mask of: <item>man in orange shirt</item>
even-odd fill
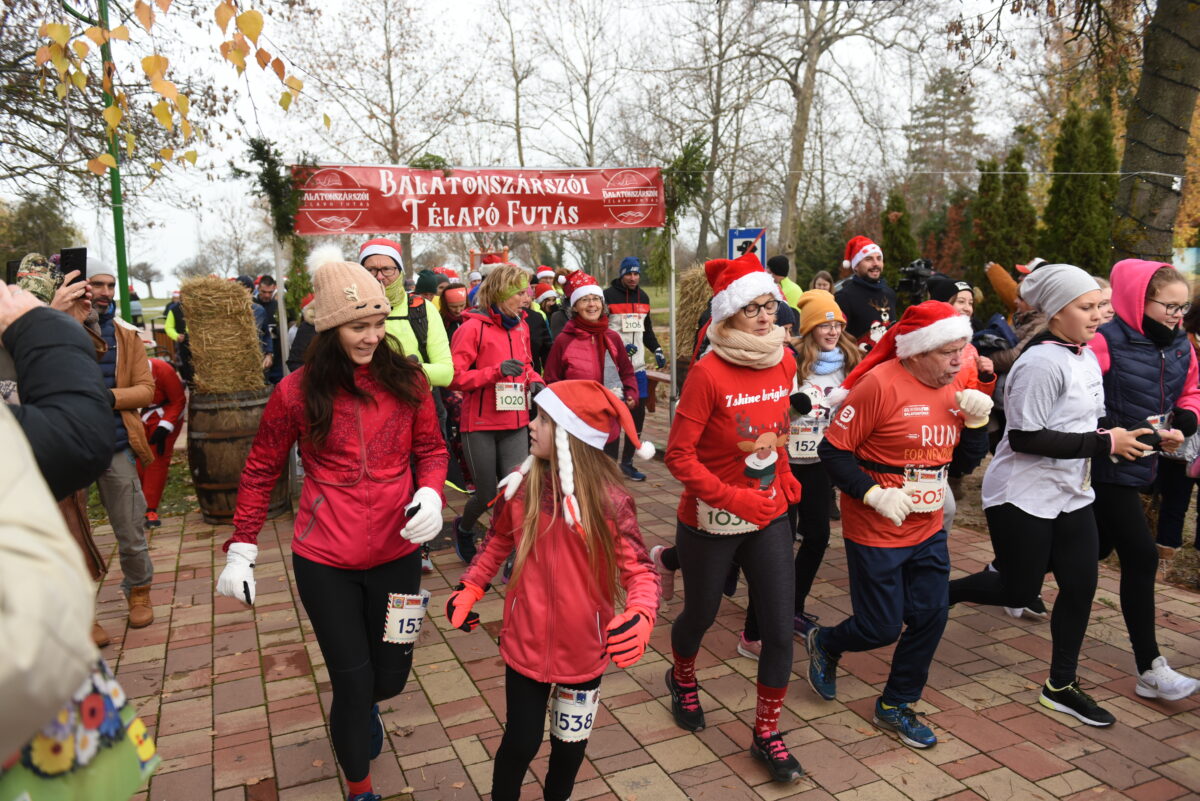
[[[842,489],[843,531],[854,614],[837,626],[811,629],[805,641],[810,654],[809,683],[826,701],[836,697],[836,666],[842,652],[871,650],[898,641],[888,681],[875,706],[874,723],[913,748],[927,748],[937,743],[935,734],[918,720],[910,705],[920,700],[932,659],[947,620],[949,561],[943,518],[947,468],[961,437],[964,450],[983,456],[987,450],[986,425],[993,402],[976,389],[962,389],[955,383],[972,330],[968,320],[943,301],[928,301],[910,308],[841,385],[848,393],[817,451],[835,484]]]

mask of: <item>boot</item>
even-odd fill
[[[93,622],[92,639],[97,648],[101,648],[109,644],[111,640],[110,636],[97,620]]]
[[[128,599],[129,611],[129,627],[134,628],[142,628],[151,624],[154,620],[154,616],[150,596],[150,585],[131,588]]]

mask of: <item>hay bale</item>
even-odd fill
[[[699,329],[699,320],[712,297],[712,293],[702,266],[698,265],[684,272],[679,279],[679,291],[677,305],[677,346],[681,358],[689,359],[695,347]]]
[[[181,287],[181,298],[195,373],[195,389],[202,393],[222,394],[264,389],[263,356],[251,306],[251,297],[240,284],[211,276],[186,280]]]

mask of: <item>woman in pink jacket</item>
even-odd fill
[[[604,385],[631,408],[637,405],[639,396],[635,372],[624,342],[619,334],[610,328],[601,289],[595,279],[581,270],[563,271],[559,281],[566,285],[568,297],[568,322],[554,341],[547,359],[544,373],[547,383],[568,379],[594,380]]]
[[[525,772],[541,745],[547,702],[550,698],[551,750],[543,797],[549,801],[569,799],[598,709],[598,686],[610,659],[622,668],[630,667],[641,657],[652,632],[660,592],[656,573],[642,541],[632,497],[625,490],[615,464],[601,451],[618,423],[635,444],[638,440],[630,411],[598,382],[566,380],[542,390],[535,399],[541,413],[530,423],[530,457],[502,483],[504,492],[481,550],[449,598],[446,609],[452,625],[469,631],[480,622],[471,609],[511,550],[516,549],[514,571],[505,599],[499,650],[506,663],[506,727],[493,767],[491,796],[494,801],[517,801]],[[637,447],[643,459],[654,455],[652,444]],[[616,615],[615,606],[623,590],[625,611]]]
[[[488,272],[476,295],[476,308],[466,312],[451,341],[455,376],[449,388],[463,393],[460,428],[463,451],[477,488],[464,507],[462,516],[454,520],[456,549],[460,559],[469,564],[476,554],[474,526],[494,496],[499,478],[515,468],[528,455],[529,396],[543,385],[542,377],[533,369],[529,329],[520,315],[528,284],[528,272],[515,264],[485,265]]]
[[[391,308],[380,284],[361,266],[340,260],[335,249],[318,249],[312,256],[316,334],[303,367],[282,380],[269,399],[240,481],[233,536],[223,545],[228,560],[216,586],[219,593],[253,605],[255,596],[254,565],[271,492],[297,442],[306,473],[291,544],[296,585],[328,668],[333,696],[329,721],[332,744],[347,779],[350,801],[378,801],[369,776],[370,761],[382,751],[384,732],[378,704],[404,690],[428,595],[420,590],[420,546],[441,532],[442,488],[448,461],[429,387],[421,369],[386,344],[385,320]]]

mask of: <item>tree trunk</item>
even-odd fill
[[[709,258],[709,241],[712,224],[713,205],[715,197],[715,172],[720,145],[720,126],[724,112],[723,99],[724,57],[724,8],[719,11],[717,22],[717,52],[713,54],[717,61],[712,88],[714,95],[714,102],[711,112],[709,139],[709,158],[710,172],[706,175],[704,193],[701,200],[699,232],[696,259],[701,262]]]
[[[1114,217],[1113,239],[1115,260],[1135,257],[1171,263],[1173,231],[1181,197],[1181,181],[1169,176],[1184,176],[1190,126],[1200,86],[1200,3],[1196,0],[1160,0],[1145,34],[1143,69],[1137,93],[1127,118],[1126,143],[1121,169],[1123,176],[1113,205]]]
[[[817,46],[811,45],[807,49],[803,80],[800,85],[793,84],[793,95],[795,103],[795,111],[791,132],[791,144],[785,181],[784,202],[779,238],[779,252],[793,260],[796,248],[795,233],[800,213],[797,194],[803,163],[816,80],[819,52],[814,52]]]

